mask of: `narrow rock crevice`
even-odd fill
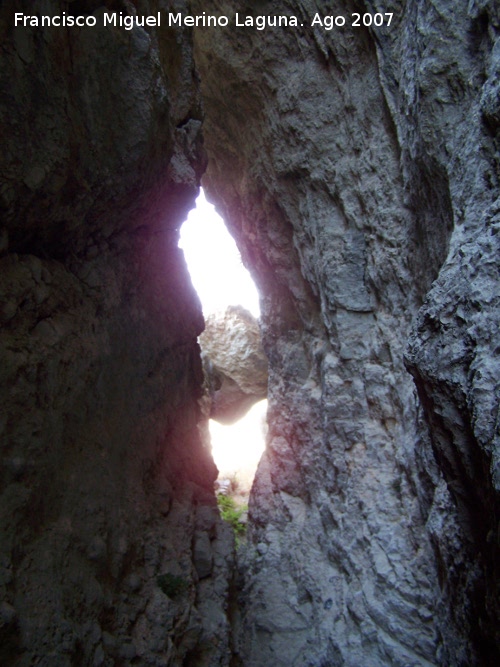
[[[14,28],[13,14],[27,4],[14,0],[0,9],[0,124],[3,140],[0,155],[0,438],[0,660],[1,664],[218,666],[363,665],[482,665],[499,663],[499,399],[498,322],[500,60],[498,4],[410,1],[319,3],[160,0],[116,3],[33,1],[30,12],[102,14],[106,11],[197,14],[292,14],[304,25],[263,29],[167,27],[123,28]],[[217,472],[204,433],[207,417],[199,336],[205,325],[178,243],[180,225],[194,202],[201,180],[223,215],[260,290],[262,342],[268,364],[269,436],[251,493],[247,542],[236,555],[232,530],[220,517],[213,488]],[[391,27],[329,30],[311,24],[315,14],[392,12]]]

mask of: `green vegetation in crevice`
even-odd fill
[[[163,593],[172,599],[178,598],[188,587],[188,582],[182,577],[168,572],[157,577],[157,583]]]
[[[221,494],[217,494],[217,501],[220,513],[223,520],[230,524],[234,532],[237,546],[246,534],[246,524],[241,521],[241,517],[247,510],[247,506],[238,507],[235,501],[232,497]]]

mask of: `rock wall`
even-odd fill
[[[179,227],[193,203],[205,162],[200,134],[201,110],[189,36],[171,30],[102,28],[13,28],[13,12],[52,14],[105,11],[100,2],[74,3],[13,1],[1,4],[0,124],[1,252],[0,262],[1,360],[0,436],[2,441],[0,538],[0,661],[2,665],[225,665],[229,659],[226,601],[233,538],[219,518],[212,488],[217,471],[198,434],[199,406],[203,377],[197,338],[204,321],[177,244]],[[148,14],[165,6],[160,2],[139,2],[139,11]],[[114,3],[114,10],[131,11],[131,3]]]
[[[411,100],[419,86],[424,119],[429,119],[417,137],[405,137],[406,155],[426,153],[427,161],[446,174],[454,220],[454,229],[447,258],[420,311],[411,335],[407,352],[407,365],[414,377],[424,411],[431,428],[432,448],[451,495],[451,507],[442,506],[442,495],[433,510],[430,531],[440,571],[440,584],[458,622],[466,627],[480,665],[496,664],[500,655],[500,629],[498,624],[500,597],[500,481],[499,399],[500,395],[499,353],[500,293],[498,282],[500,203],[499,193],[500,161],[500,8],[497,2],[469,3],[468,11],[458,10],[450,4],[439,18],[432,5],[419,12],[422,38],[417,47],[421,63],[419,75],[405,85],[406,98]],[[439,82],[435,64],[423,48],[423,38],[431,42],[446,72],[447,86]],[[458,523],[457,530],[451,531],[449,526],[450,515]],[[443,102],[451,110],[445,114],[437,113]],[[431,38],[440,28],[441,44]]]
[[[455,665],[492,664],[498,660],[498,495],[494,452],[498,429],[498,380],[497,375],[498,288],[496,219],[498,215],[498,7],[495,3],[412,2],[336,3],[334,14],[350,15],[352,11],[394,12],[391,28],[328,30],[310,26],[315,13],[330,14],[328,2],[225,2],[193,3],[209,13],[293,14],[304,28],[220,31],[215,41],[208,29],[195,32],[195,49],[206,113],[204,128],[209,164],[204,186],[227,220],[262,293],[264,347],[269,359],[269,434],[267,450],[258,470],[250,503],[250,544],[242,565],[243,591],[235,624],[239,635],[239,658],[242,665]],[[417,380],[418,395],[405,367],[404,350],[412,333],[406,363]],[[414,330],[411,325],[443,263],[443,268],[426,299]]]
[[[336,2],[334,13],[394,12],[391,28],[329,30],[310,24],[315,13],[330,14],[330,4],[317,1],[142,0],[6,1],[0,11],[0,127],[0,267],[1,435],[0,656],[2,664],[98,665],[323,665],[487,665],[499,662],[498,526],[498,245],[499,9],[495,0],[458,4],[448,0]],[[228,221],[261,291],[264,347],[269,361],[269,437],[251,497],[248,547],[239,562],[238,599],[228,590],[233,573],[231,536],[218,517],[213,491],[216,470],[203,443],[202,370],[197,337],[204,325],[177,243],[179,226],[193,202],[206,162],[201,136],[202,123],[209,164],[205,185]],[[57,13],[114,12],[295,14],[304,25],[294,29],[147,29],[13,29],[14,11]]]

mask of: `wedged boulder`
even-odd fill
[[[254,404],[267,397],[268,364],[262,345],[258,320],[242,306],[228,306],[224,314],[212,314],[207,318],[205,332],[199,337],[209,393],[211,399],[210,418],[224,424],[231,424],[242,418]]]

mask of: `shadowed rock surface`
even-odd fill
[[[431,0],[340,2],[333,13],[393,12],[391,28],[326,29],[310,25],[316,13],[330,14],[329,4],[313,0],[79,2],[9,0],[0,8],[0,123],[3,139],[0,154],[0,435],[2,443],[0,517],[0,663],[8,665],[149,665],[231,667],[486,665],[499,663],[499,297],[500,11],[496,0],[464,3]],[[263,342],[269,365],[269,442],[255,480],[250,503],[248,544],[235,571],[231,532],[218,516],[213,490],[216,469],[203,442],[203,371],[197,338],[204,324],[178,243],[178,230],[194,200],[203,173],[204,185],[226,219],[261,292]],[[13,11],[60,13],[117,11],[246,14],[294,14],[304,26],[266,29],[162,28],[13,29]]]
[[[2,140],[0,163],[2,254],[0,261],[1,486],[0,539],[0,664],[5,665],[141,665],[229,664],[228,623],[225,614],[232,546],[231,530],[220,520],[213,492],[216,468],[200,440],[198,425],[203,374],[197,339],[204,322],[178,243],[178,230],[194,200],[205,163],[201,137],[201,107],[189,36],[167,30],[126,30],[99,26],[85,29],[13,28],[13,11],[60,14],[61,2],[6,2],[1,7],[0,113]],[[159,585],[159,576],[180,576],[179,595]],[[76,13],[89,9],[102,16],[103,4],[78,2]],[[141,11],[152,13],[158,3],[141,2]]]

